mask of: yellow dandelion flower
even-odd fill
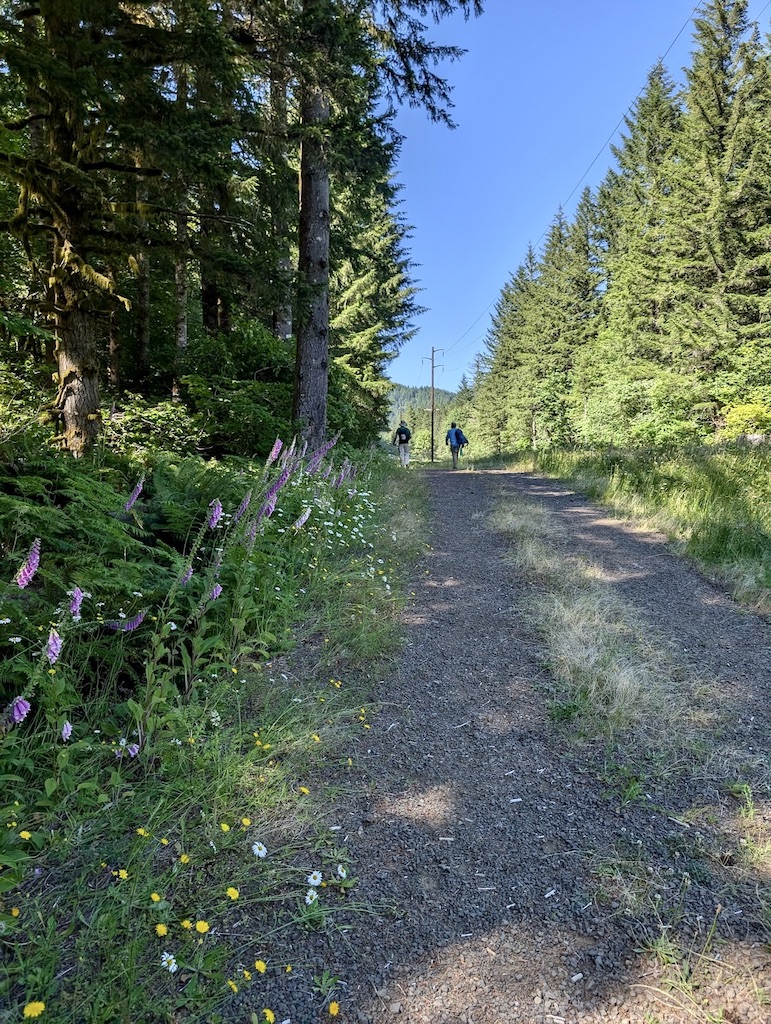
[[[136,833],[141,836],[144,837],[149,837],[150,833],[144,828],[140,827],[136,829]]]
[[[12,917],[17,918],[19,917],[20,913],[20,911],[18,907],[13,907],[10,912]]]
[[[299,788],[299,792],[304,795],[309,795],[310,791],[308,787],[304,786],[300,786]]]
[[[160,838],[160,843],[165,846],[169,844],[169,839],[167,838]]]
[[[238,888],[232,886],[227,888],[226,893],[229,898],[234,901],[238,900],[240,894]]]
[[[37,1018],[45,1011],[45,1003],[41,1001],[33,1001],[26,1004],[23,1010],[23,1014],[24,1018]]]
[[[268,1008],[264,1008],[263,1013],[267,1024],[274,1024],[275,1020],[275,1015],[273,1011]]]
[[[31,834],[30,832],[26,830],[22,830],[19,834],[21,839],[27,840],[31,839]]]
[[[157,892],[153,892],[150,897],[153,902],[160,902],[162,898]]]
[[[210,929],[209,923],[203,920],[198,920],[195,924],[196,931],[200,934],[206,934]]]
[[[182,864],[186,864],[190,862],[190,858],[188,854],[184,853],[180,856],[179,860]]]
[[[291,964],[287,964],[285,968],[285,972],[287,973],[291,973],[292,969],[292,968]]]
[[[229,832],[231,827],[228,823],[224,822],[223,821],[220,825],[221,830],[225,833]]]
[[[241,822],[244,827],[247,827],[251,825],[251,819],[247,817],[242,817]]]
[[[251,980],[252,976],[251,972],[245,969],[244,968],[243,972],[244,979],[248,981]]]
[[[232,992],[237,993],[238,991],[238,985],[232,980],[228,978],[227,983]]]
[[[338,1002],[334,1001],[329,1004],[328,1011],[330,1016],[337,1016],[340,1008]]]
[[[158,923],[160,924],[156,924],[155,929],[156,934],[160,937],[166,936],[168,933],[168,926],[162,923]]]
[[[190,930],[193,928],[193,922],[189,919],[185,919],[181,921],[181,926],[183,929]]]
[[[129,872],[125,869],[120,869],[118,872],[118,877],[123,880],[127,880],[129,877]]]
[[[312,738],[314,742],[318,743],[322,740],[320,740],[320,736],[317,734],[313,734]]]
[[[266,963],[262,960],[256,960],[254,965],[256,970],[261,974],[265,974],[267,967]]]

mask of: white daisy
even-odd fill
[[[166,969],[171,973],[175,973],[178,969],[178,965],[174,956],[174,955],[168,952],[163,952],[161,958],[161,966]]]

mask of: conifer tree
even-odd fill
[[[760,56],[757,35],[748,33],[747,0],[707,0],[695,21],[695,52],[687,76],[688,83],[678,159],[671,181],[668,215],[672,239],[669,274],[676,283],[666,326],[673,365],[702,384],[702,402],[716,399],[715,381],[731,368],[740,330],[758,319],[756,282],[746,275],[743,257],[765,204],[763,196],[767,181],[767,144],[757,136],[760,79],[757,73]]]
[[[432,70],[439,60],[457,58],[461,51],[456,47],[439,46],[429,42],[416,15],[430,14],[437,20],[459,9],[466,15],[482,12],[481,0],[382,0],[376,3],[346,3],[342,0],[302,0],[300,105],[302,138],[300,175],[299,288],[294,414],[311,443],[319,442],[325,435],[329,357],[329,320],[330,206],[329,125],[333,107],[344,107],[352,81],[363,76],[371,81],[371,97],[383,86],[386,96],[424,107],[432,119],[451,123],[449,85]]]

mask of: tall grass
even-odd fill
[[[533,456],[533,468],[563,479],[580,490],[625,514],[642,519],[667,534],[682,549],[731,587],[736,597],[764,611],[771,611],[771,448],[767,447],[732,447],[669,450],[543,451]]]

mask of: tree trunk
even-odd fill
[[[276,254],[276,270],[273,294],[273,332],[280,340],[288,340],[292,334],[292,283],[293,269],[290,246],[290,224],[289,201],[295,176],[287,161],[286,146],[288,120],[287,113],[287,90],[286,71],[280,68],[280,61],[276,61],[271,71],[270,92],[272,150],[275,180],[272,208],[272,231]]]
[[[187,266],[188,244],[188,220],[187,195],[184,182],[180,181],[181,192],[175,224],[176,232],[175,282],[176,306],[174,369],[172,385],[172,399],[176,401],[181,400],[180,376],[188,345],[188,271]],[[176,103],[185,111],[187,107],[188,95],[188,87],[187,70],[181,66],[177,71],[177,90]]]
[[[301,426],[302,433],[312,447],[325,439],[328,386],[329,272],[330,208],[329,174],[323,137],[330,110],[329,100],[319,86],[312,85],[304,88],[301,106],[301,119],[305,131],[301,147],[299,245],[298,267],[300,292],[293,414]]]
[[[58,441],[76,458],[84,455],[95,441],[101,425],[98,371],[98,359],[97,326],[94,314],[78,305],[79,297],[75,289],[65,286],[59,289],[62,299],[55,323],[56,341],[55,354],[58,366],[58,392],[53,407],[59,426]]]
[[[172,399],[181,400],[180,376],[188,345],[188,284],[187,261],[188,227],[186,202],[183,202],[176,218],[176,240],[177,252],[175,266],[176,311],[174,375],[172,385]]]
[[[146,182],[139,179],[136,186],[137,220],[139,235],[141,240],[136,256],[137,272],[137,284],[136,303],[134,312],[136,328],[136,382],[145,387],[149,378],[150,366],[150,319],[151,307],[149,267],[145,241],[148,229],[147,221],[144,213],[148,197]],[[136,165],[141,166],[141,158],[137,156]]]

